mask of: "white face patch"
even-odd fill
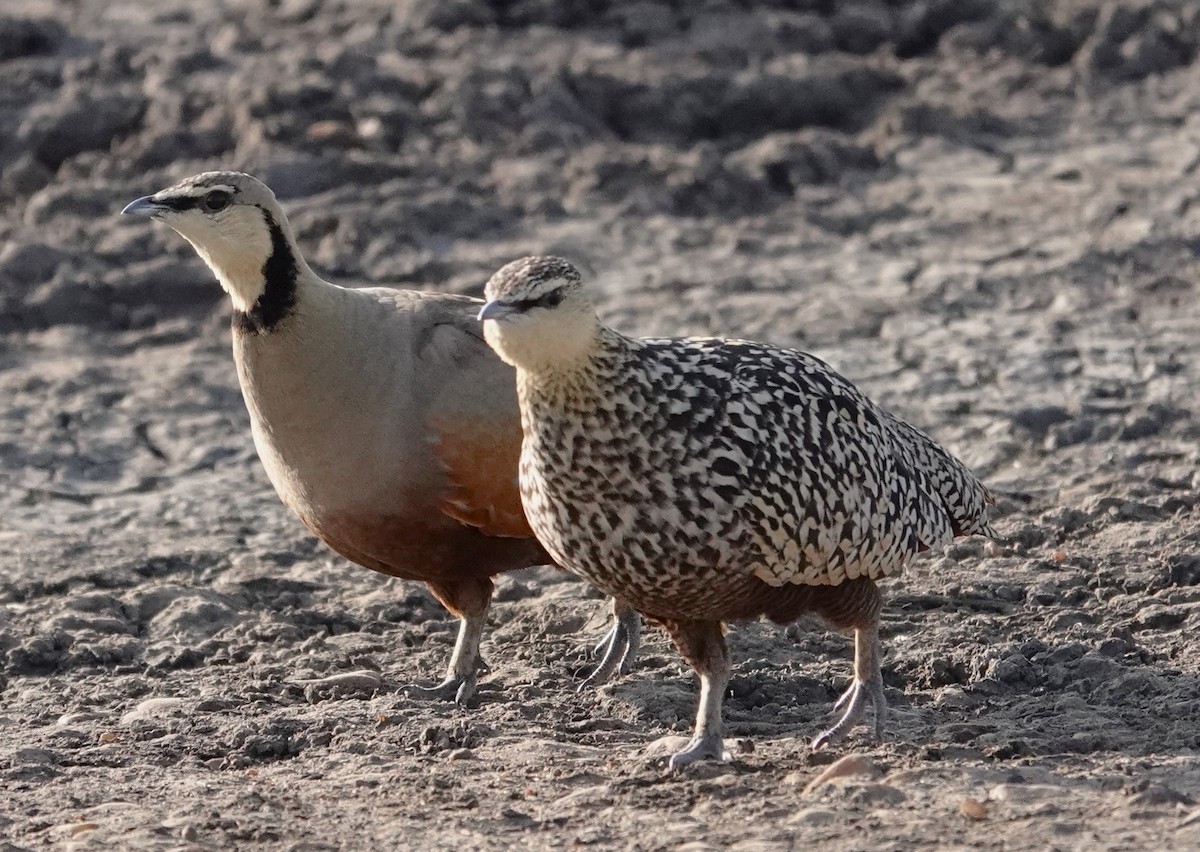
[[[504,361],[518,368],[534,372],[548,368],[552,369],[572,365],[591,351],[599,322],[588,303],[576,304],[568,293],[561,305],[552,308],[532,307],[525,312],[512,314],[499,319],[484,322],[485,339]]]
[[[566,260],[553,256],[530,256],[510,262],[492,275],[485,287],[485,296],[496,308],[487,312],[496,318],[484,322],[485,339],[502,359],[519,369],[531,372],[547,371],[556,372],[571,368],[590,355],[595,346],[599,322],[590,301],[580,288],[578,271]]]
[[[204,213],[199,208],[164,214],[162,220],[190,242],[215,275],[239,311],[248,312],[266,289],[262,270],[272,251],[271,237],[262,210],[255,206],[234,204],[216,213]]]

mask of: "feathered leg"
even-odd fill
[[[663,626],[685,660],[697,673],[700,679],[700,691],[698,711],[692,740],[686,748],[671,757],[668,768],[675,770],[700,760],[722,760],[724,755],[722,735],[722,700],[731,672],[731,664],[720,621],[675,621],[663,620]]]

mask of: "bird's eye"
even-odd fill
[[[538,307],[552,308],[560,304],[564,296],[562,289],[556,289],[546,294],[537,300]]]
[[[207,212],[217,212],[223,209],[230,203],[232,196],[229,192],[222,190],[213,190],[205,195],[202,202],[202,208]]]

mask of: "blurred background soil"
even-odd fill
[[[966,0],[746,2],[175,0],[3,0],[0,20],[0,849],[83,848],[176,849],[614,848],[625,849],[1194,849],[1200,846],[1200,455],[1197,254],[1200,249],[1200,10],[1191,2]],[[690,726],[696,691],[689,671],[655,630],[634,674],[595,692],[574,693],[605,623],[602,599],[568,576],[544,568],[502,578],[483,652],[493,668],[471,710],[407,700],[399,688],[439,677],[456,626],[423,590],[350,565],[316,543],[277,501],[255,457],[229,351],[228,306],[208,271],[176,234],[117,214],[126,201],[213,167],[248,169],[277,190],[313,268],[338,284],[393,284],[477,295],[494,268],[525,253],[562,253],[584,269],[608,322],[632,334],[730,334],[809,349],[953,449],[998,492],[999,548],[970,539],[922,559],[886,589],[884,674],[894,711],[888,741],[873,745],[859,732],[828,756],[806,750],[849,675],[850,643],[814,622],[733,627],[735,673],[726,707],[732,762],[669,775],[663,757]],[[859,753],[858,772],[808,790],[829,762]]]

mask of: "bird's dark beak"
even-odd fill
[[[146,196],[134,200],[123,208],[122,214],[128,214],[148,216],[152,217],[170,209],[167,205],[162,204],[155,201],[153,196]]]
[[[503,303],[498,300],[493,300],[486,303],[480,311],[477,318],[481,321],[489,320],[498,320],[515,313],[514,309],[509,305]]]

